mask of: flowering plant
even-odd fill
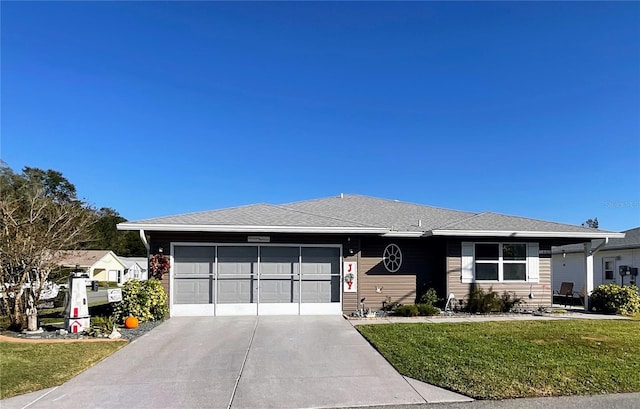
[[[169,258],[161,254],[155,254],[150,258],[149,265],[150,272],[152,277],[158,280],[161,280],[164,274],[169,272],[170,267]]]

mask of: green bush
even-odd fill
[[[401,305],[396,308],[395,313],[397,315],[407,317],[414,317],[419,315],[419,310],[417,306],[415,305]]]
[[[419,297],[418,302],[420,304],[425,304],[433,306],[434,305],[438,302],[438,299],[436,290],[432,288],[428,288],[426,292]]]
[[[138,318],[139,322],[143,322],[164,319],[168,313],[167,297],[160,281],[156,280],[141,281],[135,280],[130,280],[125,283],[122,288],[122,301],[115,306],[114,315],[119,322],[123,322],[129,315]]]
[[[471,292],[465,308],[467,312],[474,313],[482,313],[497,312],[502,310],[502,303],[500,297],[497,292],[493,291],[491,288],[487,291],[476,285]]]
[[[633,315],[640,312],[640,296],[638,293],[638,288],[634,286],[629,286],[623,287],[617,284],[604,284],[597,287],[591,294],[590,299],[591,309],[606,313],[614,313],[624,315]]]
[[[91,336],[96,336],[107,335],[111,334],[115,324],[113,317],[93,316],[90,319],[91,327],[85,331]]]
[[[430,316],[439,315],[440,311],[440,309],[430,304],[417,304],[418,312],[419,310],[419,315],[424,316]]]
[[[501,312],[511,312],[522,303],[522,299],[505,291],[500,299],[501,305]]]

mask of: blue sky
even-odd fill
[[[79,195],[98,207],[112,207],[131,220],[261,202],[278,203],[349,193],[356,193],[468,211],[488,211],[576,224],[597,216],[603,229],[620,230],[640,226],[640,2],[514,2],[448,3],[426,2],[231,3],[209,2],[3,2],[1,10],[1,156],[15,171],[27,166],[59,170],[78,188]]]

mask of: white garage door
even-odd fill
[[[172,278],[171,314],[175,316],[186,315],[254,315],[341,314],[341,251],[339,245],[321,246],[301,245],[231,245],[173,243],[172,248]]]

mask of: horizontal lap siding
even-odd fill
[[[551,258],[547,255],[541,255],[539,258],[539,268],[540,278],[538,283],[530,283],[526,282],[518,283],[476,283],[481,289],[488,290],[491,288],[501,295],[505,291],[512,293],[523,300],[523,306],[534,308],[546,306],[551,306]],[[447,247],[447,257],[446,264],[448,292],[453,293],[457,299],[466,299],[474,283],[461,283],[461,242],[450,242]],[[540,242],[540,250],[550,250],[550,246]],[[529,297],[531,291],[533,298]]]
[[[390,297],[391,301],[406,304],[411,304],[415,302],[417,287],[417,276],[426,274],[428,269],[428,252],[426,242],[422,240],[400,240],[369,239],[363,240],[358,267],[358,298],[366,298],[365,307],[375,309],[381,309],[383,301]],[[382,257],[385,247],[391,243],[398,245],[402,252],[403,260],[399,271],[394,273],[388,272],[384,266]],[[376,291],[376,287],[381,287],[380,293]]]

